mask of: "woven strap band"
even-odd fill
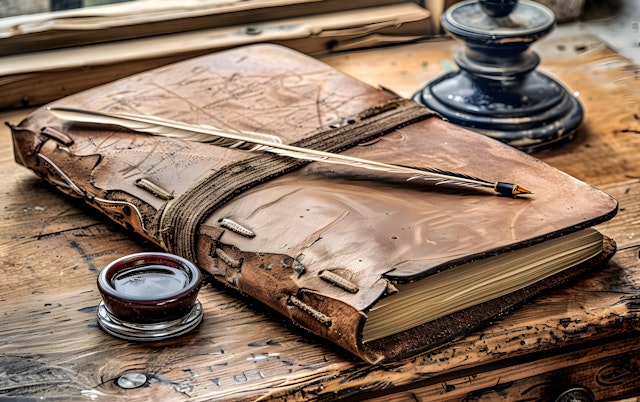
[[[202,179],[192,188],[167,206],[160,220],[160,235],[165,250],[195,261],[195,251],[197,227],[214,211],[239,194],[255,186],[299,168],[310,162],[301,160],[265,153],[227,166]],[[409,100],[396,100],[365,111],[355,119],[353,124],[321,132],[291,144],[296,146],[330,152],[339,152],[392,131],[401,127],[434,115],[434,112]]]

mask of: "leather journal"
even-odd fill
[[[394,361],[436,348],[484,326],[543,292],[609,260],[616,245],[591,227],[616,215],[617,201],[603,192],[511,147],[448,123],[427,108],[361,82],[303,54],[275,45],[253,45],[212,54],[141,73],[55,101],[31,113],[25,120],[11,127],[16,160],[68,195],[81,198],[104,215],[171,252],[193,261],[206,273],[239,292],[239,297],[254,297],[303,328],[372,363]],[[404,178],[386,172],[315,162],[134,131],[114,125],[88,125],[57,119],[46,107],[63,107],[150,116],[228,131],[240,130],[276,135],[286,144],[404,166],[426,166],[480,177],[492,181],[513,180],[534,193],[515,197],[500,196],[487,189],[459,186],[447,182]]]

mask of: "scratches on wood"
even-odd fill
[[[68,228],[56,231],[50,232],[42,232],[33,237],[36,240],[40,240],[45,239],[56,236],[63,235],[68,232],[78,232],[77,236],[87,236],[90,234],[84,234],[83,231],[90,231],[92,227],[102,224],[100,223],[93,223],[82,227],[72,228]]]
[[[72,394],[90,394],[95,392],[89,381],[78,373],[53,364],[47,363],[31,356],[20,356],[6,355],[0,357],[0,395],[31,397],[42,395],[46,392],[49,398],[62,397]]]

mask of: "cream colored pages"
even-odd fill
[[[385,298],[371,308],[363,333],[364,342],[382,338],[428,322],[466,308],[507,294],[522,288],[595,256],[602,250],[603,238],[599,232],[590,228],[542,243],[537,245],[455,267],[433,275],[423,280],[410,283],[397,285],[398,293]]]

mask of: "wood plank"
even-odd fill
[[[451,378],[443,378],[428,385],[390,395],[371,398],[371,402],[414,400],[423,401],[449,401],[472,400],[476,401],[507,400],[527,400],[532,401],[553,400],[569,394],[568,390],[572,390],[574,398],[569,400],[604,400],[609,398],[632,397],[637,395],[636,381],[639,373],[629,368],[638,366],[639,346],[633,338],[619,341],[601,344],[568,353],[560,353],[549,356],[543,356],[537,361],[521,362],[480,372],[467,372]]]
[[[412,0],[208,0],[165,0],[163,1],[137,1],[60,11],[53,13],[30,14],[0,19],[0,56],[123,40],[169,34],[187,31],[226,27],[236,25],[248,25],[282,19],[303,17],[363,8],[405,3]],[[437,5],[440,0],[435,0]]]
[[[355,46],[359,48],[413,40],[426,34],[430,13],[412,2],[382,7],[315,15],[297,19],[275,20],[265,22],[199,30],[195,31],[64,49],[51,50],[0,57],[0,109],[31,106],[45,103],[73,93],[149,69],[231,47],[264,42],[279,43],[308,54],[317,55]]]

